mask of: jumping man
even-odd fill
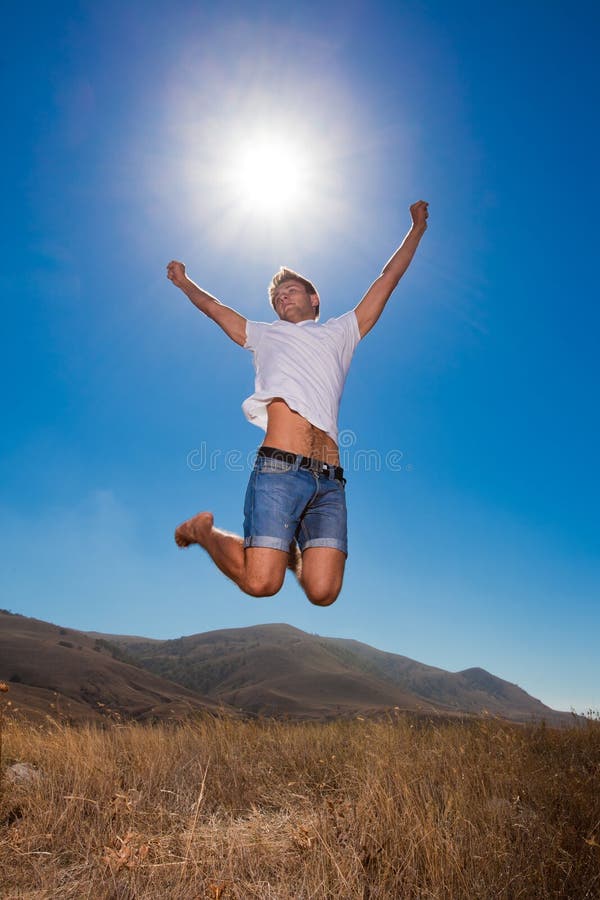
[[[174,260],[167,265],[167,277],[186,294],[193,304],[221,327],[228,337],[253,353],[256,374],[255,391],[242,405],[247,419],[267,431],[247,486],[244,508],[244,538],[215,528],[211,512],[202,512],[177,527],[174,538],[181,548],[197,543],[206,550],[220,570],[249,595],[260,597],[277,594],[283,583],[287,567],[293,569],[309,601],[322,607],[334,603],[341,589],[347,552],[345,481],[340,464],[337,440],[337,417],[345,380],[355,348],[378,320],[388,300],[411,261],[427,226],[428,204],[421,200],[410,206],[412,224],[404,240],[354,310],[319,324],[320,298],[312,283],[291,269],[281,268],[269,285],[269,298],[278,321],[267,323],[250,321],[206,292],[187,277],[184,263]]]

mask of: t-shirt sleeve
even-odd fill
[[[353,309],[332,321],[335,323],[336,328],[340,329],[344,338],[344,349],[346,353],[352,355],[361,338],[355,310]]]
[[[246,340],[244,344],[244,348],[252,351],[256,350],[265,332],[269,327],[269,323],[247,320],[246,325]]]

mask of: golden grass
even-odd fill
[[[230,898],[372,900],[379,898],[468,900],[600,897],[600,724],[592,721],[561,731],[537,727],[515,727],[491,720],[467,723],[420,723],[398,716],[384,722],[362,721],[327,723],[235,722],[215,718],[177,726],[37,727],[4,718],[4,765],[25,761],[37,767],[40,777],[18,784],[4,778],[0,808],[0,895],[11,900],[62,900],[88,898],[95,900]]]

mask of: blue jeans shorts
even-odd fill
[[[299,464],[305,458],[300,455],[292,462],[258,455],[247,488],[244,506],[244,546],[272,548],[288,552],[293,541],[297,542],[301,551],[314,547],[325,547],[337,549],[347,555],[347,516],[345,490],[345,480],[337,480],[332,466],[326,469],[316,459],[314,469],[300,468]]]

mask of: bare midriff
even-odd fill
[[[269,404],[267,409],[268,419],[267,431],[263,442],[263,446],[274,447],[295,454],[300,454],[306,457],[317,459],[332,465],[339,465],[339,454],[337,445],[327,433],[313,425],[298,413],[291,410],[284,400],[280,398],[274,398]]]

